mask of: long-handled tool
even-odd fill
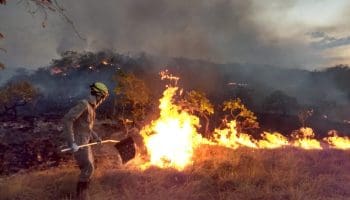
[[[122,160],[122,162],[123,164],[134,158],[136,154],[136,148],[135,150],[134,140],[131,138],[133,137],[126,137],[128,138],[119,141],[117,140],[105,140],[101,141],[102,144],[107,143],[115,143],[115,147],[118,151]],[[99,144],[99,142],[94,142],[90,143],[77,146],[80,148],[82,148]],[[65,152],[70,151],[73,149],[71,148],[65,148],[60,150],[62,151],[60,152]]]

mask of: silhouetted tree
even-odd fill
[[[7,84],[0,89],[0,101],[1,115],[9,114],[11,111],[15,118],[17,117],[17,109],[19,106],[23,106],[29,103],[34,101],[38,96],[39,92],[30,82],[26,81],[20,81],[18,82],[11,82]]]
[[[306,122],[308,118],[312,116],[314,111],[312,110],[314,109],[304,109],[298,112],[298,117],[300,122],[302,126],[302,127],[306,127]]]
[[[278,90],[272,93],[264,99],[262,106],[265,111],[273,113],[277,113],[285,115],[290,113],[293,110],[297,109],[298,105],[296,98],[292,97],[291,97],[287,95],[281,91]]]

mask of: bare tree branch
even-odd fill
[[[59,4],[57,0],[20,0],[17,4],[25,3],[28,10],[26,11],[32,15],[34,15],[39,12],[43,14],[44,18],[42,22],[42,27],[45,28],[47,23],[48,17],[48,12],[57,12],[59,16],[69,24],[77,36],[82,40],[86,41],[86,38],[79,32],[74,23],[70,18],[65,12],[65,9]],[[36,5],[34,9],[33,10],[32,5]]]
[[[5,65],[0,62],[0,70],[1,70],[5,69]]]

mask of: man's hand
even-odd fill
[[[75,143],[73,143],[71,147],[71,148],[73,152],[77,152],[79,150],[79,146]]]
[[[98,135],[96,132],[92,131],[92,135],[94,139],[98,144],[99,145],[103,144],[102,143],[102,140]]]
[[[102,142],[101,138],[97,136],[97,138],[95,139],[99,146],[100,145],[102,144]]]

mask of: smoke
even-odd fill
[[[324,61],[300,38],[291,36],[283,39],[276,33],[280,26],[258,21],[267,6],[252,0],[219,0],[215,1],[201,0],[186,1],[182,0],[175,1],[153,0],[148,1],[130,0],[107,0],[103,1],[85,0],[81,1],[66,1],[62,2],[67,14],[71,18],[79,32],[86,37],[86,41],[80,40],[74,32],[70,24],[61,19],[54,14],[50,14],[47,28],[43,29],[40,26],[42,17],[39,13],[33,18],[22,8],[13,3],[1,8],[0,17],[5,28],[3,32],[9,37],[3,42],[9,53],[0,57],[9,66],[31,66],[35,67],[47,65],[52,58],[57,58],[60,53],[67,50],[86,51],[94,51],[104,49],[112,49],[122,53],[135,52],[143,52],[166,57],[184,57],[209,60],[221,63],[227,62],[258,63],[280,66],[295,67],[317,65]],[[279,2],[273,0],[273,8],[288,11],[294,4],[294,0]]]
[[[17,74],[15,69],[4,69],[6,70],[1,70],[0,73],[0,86],[1,86],[9,80],[12,79],[10,78]]]
[[[192,81],[193,77],[188,77],[193,87],[213,91],[217,90],[216,85],[211,83],[226,77],[230,81],[240,81],[249,83],[248,79],[265,85],[271,89],[279,89],[289,92],[294,96],[298,95],[295,88],[311,88],[302,95],[307,96],[308,92],[319,86],[310,84],[304,86],[300,83],[306,83],[309,77],[305,75],[290,78],[289,74],[283,75],[278,71],[265,70],[264,75],[258,72],[256,67],[247,68],[252,65],[273,65],[278,67],[299,68],[310,68],[323,65],[329,61],[319,49],[315,49],[304,33],[312,33],[313,39],[321,39],[342,29],[336,24],[332,27],[322,27],[316,30],[301,23],[291,23],[288,18],[288,11],[294,8],[297,1],[293,0],[284,1],[272,0],[268,3],[256,0],[221,0],[211,1],[207,0],[175,1],[153,0],[146,1],[134,0],[106,0],[102,1],[86,0],[61,1],[63,7],[77,29],[87,40],[82,40],[77,36],[70,25],[54,13],[50,14],[46,28],[40,28],[43,17],[39,12],[33,18],[26,12],[26,8],[11,1],[5,6],[0,6],[0,31],[5,34],[6,39],[1,41],[0,46],[6,48],[8,53],[0,53],[0,61],[5,63],[9,69],[17,66],[37,68],[41,66],[49,65],[51,59],[57,59],[62,52],[69,50],[78,51],[96,51],[107,49],[128,55],[135,52],[145,52],[156,56],[157,60],[151,60],[158,65],[168,64],[167,57],[180,57],[209,60],[215,63],[241,63],[242,71],[234,71],[235,65],[228,65],[229,70],[215,71],[219,69],[209,63],[210,67],[202,66],[201,73],[197,73],[197,68],[187,69],[193,71],[197,79],[213,81]],[[333,87],[327,88],[335,92],[331,97],[342,99],[344,95]],[[348,18],[339,22],[348,28]],[[246,79],[235,76],[235,72],[246,75]],[[88,84],[80,80],[76,84]],[[346,38],[340,35],[338,39]],[[191,62],[185,62],[188,66]]]

